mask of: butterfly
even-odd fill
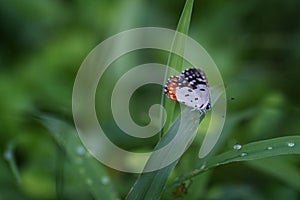
[[[178,76],[173,76],[169,77],[169,78],[164,86],[164,93],[171,99],[179,102],[189,107],[193,108],[193,110],[198,110],[201,112],[205,112],[211,109],[210,96],[210,92],[209,88],[208,81],[205,74],[201,69],[197,68],[190,68],[185,70]]]

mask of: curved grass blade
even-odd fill
[[[168,151],[163,155],[152,154],[150,158],[147,163],[146,168],[153,165],[158,163],[156,162],[164,163],[163,159],[167,160],[171,155],[178,153],[178,145],[185,150],[189,145],[196,134],[199,126],[200,121],[204,118],[204,114],[200,115],[198,111],[191,112],[188,108],[176,120],[172,125],[165,136],[161,139],[155,148],[155,150],[160,149],[168,144],[171,144]],[[142,173],[127,196],[127,200],[153,199],[158,199],[162,196],[163,189],[169,176],[173,169],[176,165],[179,159],[179,158],[169,165],[165,167],[155,171]],[[178,142],[172,142],[176,136]]]
[[[77,135],[76,131],[69,125],[61,120],[51,116],[47,115],[40,115],[42,122],[51,132],[53,136],[57,142],[66,152],[68,157],[76,169],[78,169],[78,173],[86,184],[88,188],[91,192],[95,199],[99,200],[106,199],[108,200],[113,199],[117,199],[117,197],[107,174],[104,168],[101,167],[100,163],[93,158],[84,147],[81,142]]]
[[[168,58],[166,71],[165,76],[165,82],[171,74],[169,74],[168,66],[169,68],[169,66],[178,71],[181,72],[184,68],[183,66],[184,60],[183,58],[172,53],[171,54],[172,50],[178,50],[178,52],[182,52],[182,56],[183,55],[185,48],[185,39],[182,38],[177,35],[177,31],[183,33],[187,35],[188,33],[191,17],[193,5],[194,0],[187,0],[180,18],[178,24],[171,48],[171,50]],[[175,109],[176,102],[174,101],[169,100],[166,95],[162,95],[161,102],[162,106],[166,109],[167,113],[167,116],[164,127],[162,131],[162,136],[167,131],[171,124],[176,118]],[[161,112],[161,122],[165,121],[164,120]]]
[[[177,160],[167,166],[156,171],[142,173],[127,196],[127,200],[154,199],[160,199],[163,189],[170,174],[173,169],[176,165],[179,159],[179,157]],[[162,106],[167,110],[167,118],[163,129],[161,133],[164,137],[160,140],[155,149],[159,149],[167,144],[176,136],[180,123],[180,115],[177,119],[175,114],[175,108],[176,102],[169,100],[166,95],[162,95],[161,102]],[[193,0],[187,0],[179,21],[176,31],[182,33],[187,34],[188,32],[191,16],[193,4]],[[187,118],[185,124],[181,124],[185,127],[189,127],[189,129],[183,130],[178,131],[179,136],[190,135],[197,131],[199,124],[200,119],[199,114],[197,111],[198,117],[195,121],[194,114],[190,114]],[[183,67],[184,59],[172,53],[170,53],[168,58],[167,67],[165,75],[165,82],[170,75],[168,71],[168,67],[171,66],[178,71],[182,71]],[[183,53],[185,48],[185,40],[180,38],[176,33],[174,37],[170,52],[175,49],[176,50]],[[152,164],[151,162],[157,162],[162,163],[164,162],[163,157],[166,156],[173,151],[177,152],[178,146],[175,145],[171,147],[170,151],[165,154],[167,155],[155,155],[151,156],[148,162],[146,167]],[[187,147],[190,142],[190,139],[186,139],[186,141],[182,141],[182,145]],[[161,112],[161,122],[164,122],[163,116]],[[175,122],[170,128],[170,126],[174,119],[176,119]]]
[[[7,147],[4,153],[4,158],[8,163],[11,170],[13,174],[16,179],[17,184],[21,184],[21,178],[19,170],[17,166],[14,154],[15,144],[12,142],[10,142]]]
[[[284,155],[300,154],[300,136],[287,136],[265,140],[255,142],[244,145],[238,150],[232,150],[228,151],[216,156],[209,157],[205,160],[201,160],[201,164],[200,167],[187,174],[184,175],[178,178],[169,186],[167,190],[171,188],[177,187],[181,183],[194,177],[200,174],[209,169],[222,165],[234,162],[248,161],[255,160],[277,156]]]

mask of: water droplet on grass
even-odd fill
[[[242,145],[238,144],[236,144],[232,147],[236,150],[240,150],[242,147]]]
[[[204,163],[203,163],[200,168],[202,170],[206,168],[206,164]]]
[[[247,153],[243,152],[241,155],[242,157],[248,155]]]
[[[274,148],[270,146],[266,148],[268,149],[266,150],[272,150]]]
[[[293,142],[289,142],[288,145],[288,147],[294,147],[295,145],[295,143]]]
[[[107,176],[103,176],[101,179],[101,183],[105,185],[107,185],[110,181],[109,177]]]

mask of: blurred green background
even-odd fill
[[[0,26],[1,32],[0,63],[0,150],[3,156],[0,160],[0,199],[95,199],[95,194],[90,191],[90,186],[77,176],[78,170],[58,144],[57,138],[40,123],[36,113],[49,113],[72,125],[72,89],[76,74],[83,60],[92,49],[102,41],[116,33],[136,27],[154,26],[175,29],[185,1],[115,0],[88,1],[72,0],[46,0],[38,1],[0,0]],[[228,117],[218,150],[220,152],[230,149],[237,143],[243,144],[258,140],[282,136],[299,134],[300,110],[299,76],[300,72],[300,1],[294,0],[209,1],[195,0],[189,35],[203,45],[218,66],[226,86],[228,97],[235,97],[234,101],[228,101]],[[217,168],[195,179],[184,198],[193,199],[299,199],[300,156],[286,156],[256,162],[238,163]],[[159,62],[166,65],[167,53],[152,51],[144,51],[122,58],[114,64],[100,82],[107,90],[102,90],[97,94],[98,102],[103,102],[109,99],[115,81],[129,68],[138,64],[150,62]],[[141,87],[132,98],[131,110],[134,120],[141,125],[149,123],[148,110],[149,106],[160,101],[161,88],[156,85]],[[129,140],[124,144],[124,137],[114,137],[113,133],[119,131],[112,119],[108,105],[99,103],[97,106],[99,118],[103,126],[110,132],[115,143],[121,143],[128,149],[151,147],[155,144],[157,137],[144,141]],[[107,168],[108,173],[118,197],[123,200],[138,175],[118,172]],[[199,149],[200,142],[194,142],[174,172],[171,178],[190,170],[198,164],[195,155]],[[298,177],[287,175],[291,169],[298,173]],[[15,165],[7,161],[9,156],[14,156]],[[58,180],[62,176],[63,181]]]

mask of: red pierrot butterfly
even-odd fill
[[[178,76],[172,76],[169,78],[164,86],[164,93],[171,99],[179,102],[185,105],[201,112],[205,112],[210,110],[211,106],[210,99],[210,94],[208,82],[205,73],[201,69],[195,68],[190,68],[185,70]]]

